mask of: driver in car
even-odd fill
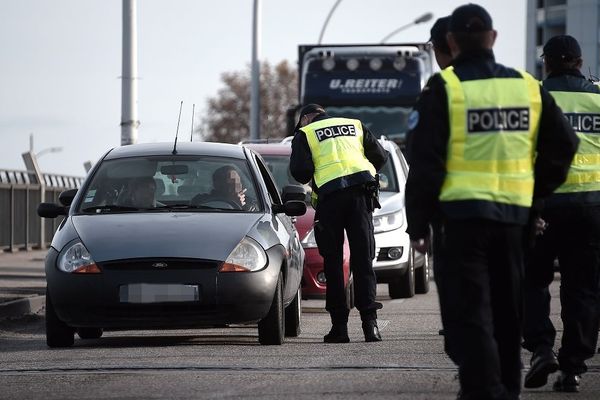
[[[200,204],[213,201],[222,201],[227,203],[236,209],[249,211],[253,211],[257,209],[256,201],[246,198],[246,193],[247,189],[243,187],[240,175],[236,169],[232,166],[227,165],[219,168],[214,172],[212,177],[213,183],[213,190],[208,194],[202,194],[195,197],[192,201],[193,204]]]
[[[141,177],[132,180],[129,184],[128,191],[129,195],[128,196],[127,205],[142,209],[151,208],[162,205],[161,203],[157,203],[155,198],[156,190],[156,183],[153,177]]]

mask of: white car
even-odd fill
[[[404,193],[408,170],[408,165],[399,147],[393,142],[383,138],[378,141],[389,154],[388,160],[379,173],[380,183],[380,193],[379,200],[382,208],[375,210],[373,216],[376,250],[376,255],[373,265],[377,278],[378,283],[387,283],[389,288],[389,294],[391,298],[406,298],[413,297],[415,293],[421,294],[429,291],[430,272],[429,255],[413,251],[410,245],[409,236],[406,232],[407,225],[405,208]]]

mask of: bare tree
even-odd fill
[[[220,89],[215,97],[208,99],[206,113],[203,117],[200,130],[204,140],[221,142],[236,143],[241,140],[248,139],[250,135],[250,95],[251,71],[249,65],[245,71],[227,72],[222,74],[221,79],[224,87]],[[273,67],[267,62],[261,63],[260,84],[261,109],[260,114],[260,138],[280,138],[286,136],[286,110],[297,102],[297,71],[291,68],[287,61],[283,61]]]

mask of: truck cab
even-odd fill
[[[435,65],[433,51],[426,43],[409,44],[341,45],[299,45],[299,107],[311,103],[321,104],[331,116],[340,116],[359,119],[378,137],[384,136],[403,147],[406,135],[408,117],[429,77],[433,74]],[[290,128],[294,126],[297,109],[291,109],[290,114]]]

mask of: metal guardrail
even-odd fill
[[[52,174],[42,174],[43,183],[41,185],[35,173],[30,171],[6,170],[0,169],[0,251],[29,250],[35,248],[45,248],[50,244],[52,236],[61,222],[62,218],[42,220],[37,214],[37,207],[41,201],[58,203],[58,196],[62,191],[81,187],[85,178]]]

